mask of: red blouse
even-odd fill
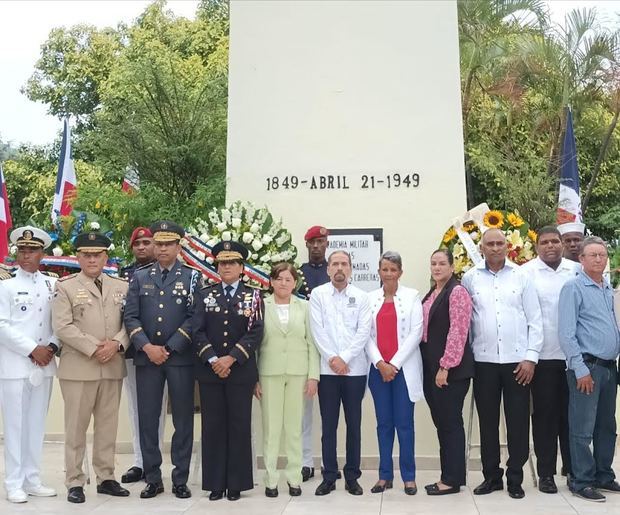
[[[397,316],[394,302],[384,302],[378,313],[376,318],[377,328],[377,339],[378,349],[384,361],[389,362],[394,356],[398,349]]]

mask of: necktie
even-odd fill
[[[233,288],[231,285],[227,285],[225,288],[226,295],[227,299],[228,300],[230,301],[232,297],[232,292]]]
[[[161,274],[162,276],[162,282],[165,282],[169,271],[168,269],[163,269]]]
[[[101,295],[102,291],[102,283],[101,279],[97,278],[94,281],[95,286],[96,286],[100,293]]]

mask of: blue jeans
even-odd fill
[[[414,454],[414,403],[410,401],[406,382],[402,370],[398,372],[394,380],[390,382],[383,382],[380,373],[373,364],[370,368],[368,384],[372,394],[375,406],[380,459],[379,468],[379,480],[393,480],[394,475],[392,456],[395,432],[398,434],[399,446],[399,464],[400,472],[403,482],[414,481],[416,473]]]
[[[578,391],[576,385],[576,377],[574,371],[568,369],[567,376],[569,391],[569,433],[571,460],[573,477],[571,488],[579,491],[585,487],[608,483],[615,479],[615,475],[611,467],[614,455],[616,438],[616,422],[615,418],[617,387],[617,373],[615,364],[610,368],[597,364],[587,364],[594,383],[594,391],[589,395]],[[592,442],[593,452],[589,449]]]

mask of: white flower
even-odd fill
[[[242,237],[242,241],[247,244],[251,243],[254,239],[254,235],[250,232],[244,232]]]
[[[232,237],[231,232],[229,231],[224,231],[222,234],[222,241],[230,241]]]
[[[202,233],[199,237],[199,239],[205,242],[209,239],[209,235],[205,232],[206,233]]]
[[[267,262],[271,260],[271,255],[268,253],[267,253],[262,256],[261,255],[260,261],[263,262]]]
[[[252,242],[252,247],[255,251],[259,251],[263,246],[263,244],[259,238],[255,238]]]
[[[227,224],[224,222],[220,222],[216,224],[218,231],[223,231],[227,228]]]
[[[212,247],[217,243],[217,240],[213,238],[210,238],[206,243],[207,246]]]
[[[100,224],[97,222],[90,222],[90,229],[95,231],[100,229]]]
[[[112,243],[111,243],[108,248],[108,251],[113,252],[115,249],[115,245]]]
[[[231,234],[231,239],[235,241],[237,241],[239,240],[239,236],[238,232],[234,231],[232,231]]]
[[[259,225],[257,223],[253,223],[250,228],[250,232],[254,233],[254,234],[258,233],[258,232],[260,229]]]
[[[222,219],[224,222],[229,223],[231,220],[231,212],[227,209],[222,209],[221,213]]]
[[[240,227],[242,222],[240,218],[232,218],[232,219],[231,223],[233,228],[238,228]]]
[[[258,255],[257,253],[253,253],[252,255],[251,253],[251,258],[252,260],[256,260],[258,259]]]
[[[63,251],[61,247],[60,246],[56,246],[52,251],[53,255],[57,257],[63,255]]]
[[[272,263],[276,263],[280,261],[282,261],[282,257],[280,253],[276,253],[272,255],[271,260]]]
[[[264,245],[267,245],[271,243],[273,238],[268,235],[264,235],[261,240]]]
[[[18,250],[16,245],[12,245],[10,248],[10,253],[11,255],[15,255],[17,253],[17,249]]]
[[[210,220],[212,224],[217,224],[220,222],[218,214],[216,210],[214,209],[208,214],[209,220]]]

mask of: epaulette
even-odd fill
[[[203,280],[203,283],[201,287],[201,290],[204,290],[210,288],[214,288],[220,285],[220,283],[212,283],[214,284],[207,283],[205,284]]]
[[[13,273],[4,270],[0,270],[0,280],[5,280],[14,277]]]
[[[61,282],[66,281],[66,280],[77,277],[79,273],[75,273],[59,278],[58,281]]]
[[[59,274],[53,272],[45,271],[41,271],[42,274],[53,278],[59,278]]]
[[[108,275],[109,278],[117,280],[124,282],[128,282],[128,279],[126,277],[122,277],[118,276]]]
[[[151,263],[144,264],[136,268],[136,271],[151,267],[154,263],[155,262],[149,262]]]

